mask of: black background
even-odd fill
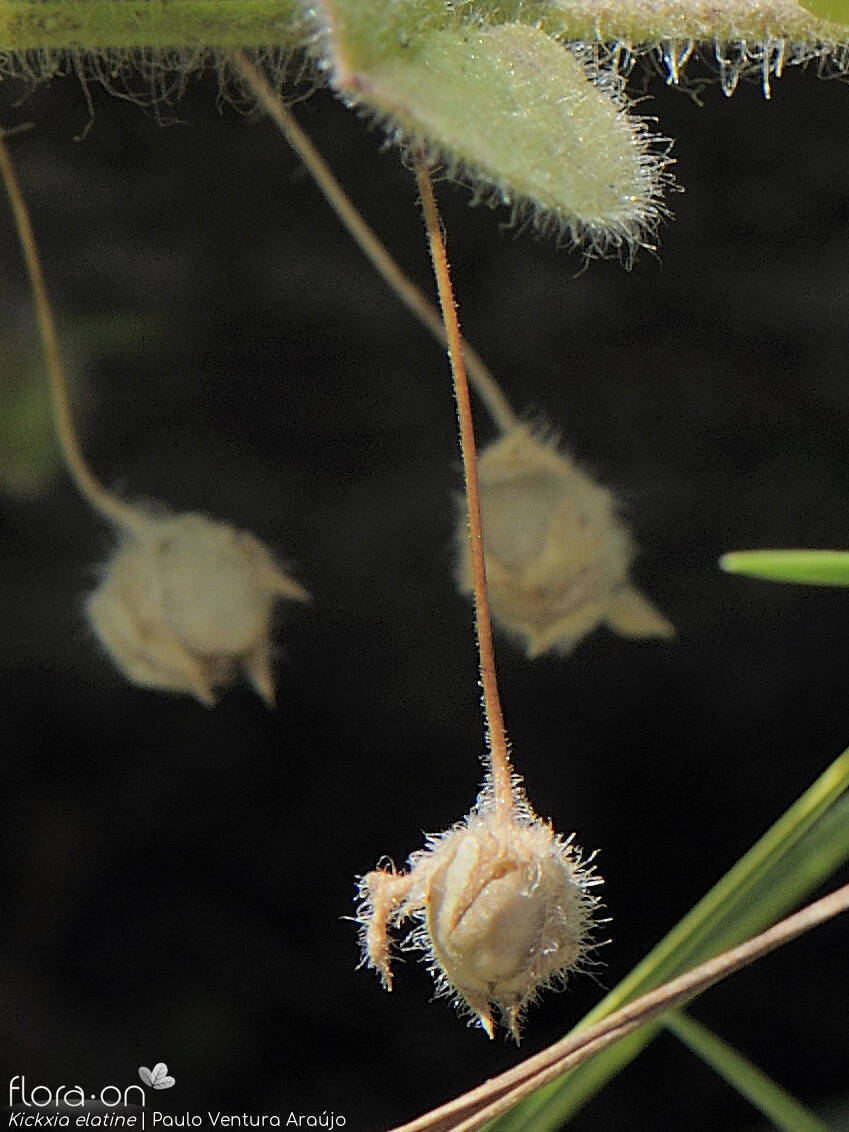
[[[77,79],[56,80],[20,103],[17,83],[0,84],[3,123],[35,122],[13,145],[77,385],[85,447],[96,473],[129,496],[203,511],[255,531],[315,596],[280,623],[277,713],[239,687],[214,709],[128,686],[91,640],[81,608],[111,537],[61,474],[38,499],[2,496],[2,897],[0,977],[4,985],[0,1060],[33,1083],[131,1084],[138,1066],[166,1061],[178,1084],[156,1100],[165,1111],[342,1112],[351,1129],[373,1130],[415,1115],[517,1061],[514,1047],[463,1027],[415,961],[398,967],[392,996],[356,965],[353,882],[385,853],[399,861],[469,809],[479,785],[482,742],[471,609],[452,587],[452,530],[460,479],[449,377],[444,356],[362,260],[272,126],[217,102],[216,78],[191,83],[170,124],[94,88],[95,121],[82,141],[88,110]],[[630,273],[615,261],[596,262],[502,227],[502,212],[469,208],[466,189],[439,185],[463,326],[517,405],[554,424],[575,457],[618,493],[642,550],[634,576],[680,630],[675,642],[631,642],[599,629],[570,658],[527,661],[509,641],[499,641],[500,680],[517,763],[538,812],[600,854],[612,939],[598,981],[610,988],[802,791],[849,740],[849,594],[728,578],[715,568],[722,551],[745,546],[845,546],[849,540],[849,389],[846,378],[849,277],[849,90],[791,69],[766,101],[754,81],[726,100],[715,85],[697,103],[654,78],[643,106],[674,139],[679,183],[658,256],[643,252]],[[693,1011],[806,1101],[823,1109],[846,1093],[846,927],[836,922],[712,992]],[[571,1124],[575,1129],[754,1128],[754,1112],[671,1037],[662,1037]],[[410,274],[430,290],[429,266],[412,177],[379,134],[322,92],[297,107],[302,122]],[[597,1002],[603,987],[586,976],[530,1013],[522,1053],[543,1048]],[[5,327],[34,336],[31,302],[10,220],[0,223],[0,291]],[[84,367],[86,326],[127,326]]]

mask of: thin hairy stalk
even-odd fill
[[[112,494],[97,480],[86,463],[75,432],[69,398],[67,377],[54,318],[33,228],[27,207],[5,139],[7,134],[0,128],[0,166],[10,202],[32,289],[49,378],[55,426],[68,471],[82,495],[109,520],[126,529],[140,530],[140,519],[135,512]]]
[[[465,479],[479,652],[484,705],[490,753],[492,779],[496,808],[504,814],[512,810],[514,796],[509,752],[496,676],[491,616],[487,588],[481,520],[475,433],[460,331],[443,234],[429,171],[423,153],[415,154],[415,166],[422,207],[446,333],[457,407]]]
[[[231,57],[234,68],[306,167],[328,203],[361,251],[395,294],[408,309],[442,345],[448,345],[447,333],[439,311],[407,276],[353,204],[323,158],[287,107],[243,51],[237,50]],[[481,356],[464,340],[463,351],[469,378],[496,426],[502,431],[508,431],[518,423],[516,415]]]
[[[700,965],[630,1003],[591,1027],[567,1036],[513,1069],[489,1080],[483,1085],[409,1123],[397,1127],[391,1132],[469,1132],[511,1108],[524,1097],[578,1065],[646,1023],[691,1000],[730,975],[849,909],[849,889],[847,885],[811,904],[762,933]]]

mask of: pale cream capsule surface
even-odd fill
[[[145,517],[134,532],[127,534],[106,566],[102,581],[87,601],[87,613],[92,628],[120,670],[136,685],[192,695],[206,706],[214,706],[217,688],[232,683],[240,669],[267,704],[274,704],[275,688],[271,664],[271,626],[275,602],[282,597],[301,601],[310,600],[307,592],[277,566],[269,550],[252,534],[193,512],[165,518]]]
[[[618,515],[615,497],[569,460],[555,445],[534,435],[529,425],[515,427],[482,451],[479,460],[481,512],[490,606],[496,623],[523,643],[530,659],[551,649],[565,655],[602,622],[625,637],[674,636],[674,627],[629,580],[629,571],[636,552],[630,533]],[[465,517],[458,525],[458,583],[463,593],[472,593],[472,574]]]
[[[406,873],[385,866],[362,877],[359,884],[360,905],[358,912],[364,963],[376,970],[387,990],[392,988],[390,927],[398,927],[409,918],[416,924],[401,943],[401,950],[421,950],[436,981],[437,995],[451,997],[459,1011],[473,1018],[492,1038],[496,1021],[504,1024],[518,1043],[523,1010],[545,988],[563,986],[569,973],[580,969],[592,947],[593,914],[599,903],[589,890],[602,882],[571,842],[554,833],[550,825],[535,817],[518,786],[514,786],[514,804],[505,810],[496,806],[490,785],[486,786],[472,813],[446,832],[428,838],[427,847],[412,853]]]
[[[568,847],[542,822],[502,824],[492,812],[470,817],[468,828],[457,830],[438,853],[446,858],[432,871],[427,894],[427,921],[433,957],[437,960],[447,982],[464,999],[485,1028],[491,1033],[489,1004],[493,1004],[516,1037],[520,1015],[527,1002],[543,988],[575,968],[586,946],[588,911],[585,893],[577,882]]]

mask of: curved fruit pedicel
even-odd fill
[[[253,535],[195,513],[157,518],[120,499],[106,489],[88,467],[75,430],[68,393],[68,382],[31,220],[4,137],[0,129],[0,169],[7,188],[33,290],[50,381],[53,416],[66,467],[82,497],[121,533],[122,541],[105,568],[104,578],[87,602],[87,613],[92,627],[118,667],[133,684],[192,695],[208,707],[215,704],[214,688],[231,683],[240,668],[269,707],[274,705],[275,686],[271,667],[271,623],[274,604],[279,597],[309,601],[308,592],[276,566],[269,550]]]
[[[522,1012],[544,987],[564,984],[568,973],[579,968],[591,946],[592,914],[599,901],[588,891],[602,880],[581,862],[581,854],[535,815],[512,768],[497,684],[484,556],[476,446],[462,344],[439,217],[424,156],[416,156],[416,171],[449,348],[466,482],[468,536],[488,746],[484,785],[470,814],[442,834],[429,837],[425,848],[410,855],[407,872],[397,873],[393,866],[373,871],[360,879],[358,917],[364,963],[377,971],[385,988],[391,989],[391,953],[389,930],[411,917],[417,924],[402,943],[405,949],[423,949],[439,994],[451,995],[457,1008],[473,1017],[493,1037],[493,1007],[518,1044]]]

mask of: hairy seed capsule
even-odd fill
[[[523,641],[531,659],[551,649],[565,655],[587,634],[603,622],[624,636],[674,636],[674,627],[629,580],[629,570],[636,551],[629,532],[617,515],[615,497],[571,462],[554,445],[537,438],[528,426],[520,425],[483,450],[479,460],[480,497],[488,587],[494,619],[506,630]],[[472,593],[472,573],[465,520],[458,525],[458,584],[464,593]]]
[[[102,582],[87,601],[90,624],[118,667],[132,682],[147,687],[194,695],[203,705],[214,706],[216,687],[230,683],[241,668],[259,695],[273,706],[275,690],[271,666],[271,624],[274,604],[279,597],[308,601],[308,593],[276,566],[268,549],[252,534],[194,513],[164,518],[150,518],[122,543],[106,566]]]
[[[521,1015],[542,989],[564,985],[568,973],[579,968],[589,949],[593,910],[598,903],[588,890],[602,881],[582,863],[580,853],[533,814],[517,786],[513,807],[507,814],[496,808],[488,788],[466,819],[442,834],[429,838],[427,847],[412,854],[406,874],[383,868],[368,874],[360,882],[363,961],[377,970],[387,988],[391,987],[389,925],[399,926],[407,917],[419,922],[402,944],[402,949],[422,949],[437,984],[437,994],[452,997],[460,1011],[471,1015],[491,1037],[493,1033],[492,1007],[518,1043]]]
[[[568,849],[543,822],[515,823],[503,828],[492,813],[475,816],[440,846],[439,860],[428,885],[427,922],[433,957],[443,972],[443,978],[466,1002],[488,1030],[489,1004],[495,1005],[513,1034],[518,1036],[518,1019],[525,1005],[537,992],[575,967],[586,944],[588,917],[585,895],[576,877]]]

